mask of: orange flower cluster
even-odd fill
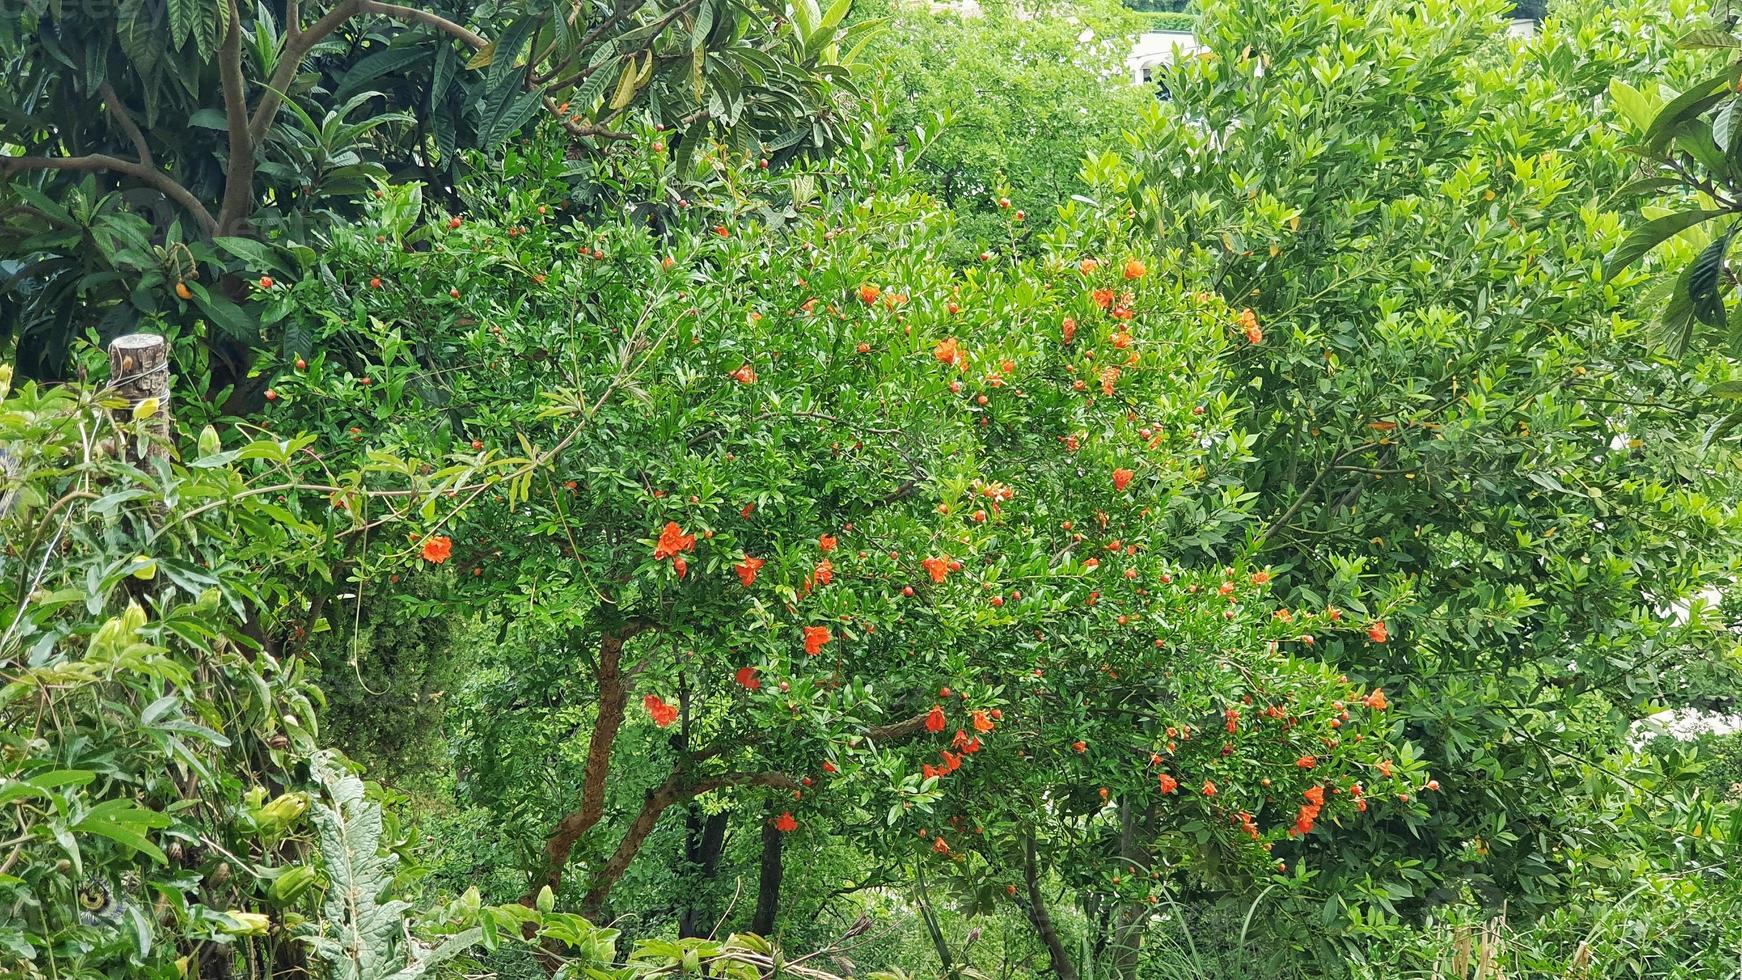
[[[765,563],[764,559],[745,556],[738,564],[733,567],[744,589],[752,587],[760,569]]]
[[[655,561],[671,560],[675,571],[680,579],[686,576],[688,565],[682,554],[694,550],[696,539],[694,535],[685,534],[676,522],[668,522],[662,530],[652,555]]]
[[[775,829],[783,833],[789,833],[797,829],[797,824],[796,820],[790,812],[782,812],[776,819],[774,823]]]
[[[758,675],[758,668],[747,666],[738,669],[734,677],[737,684],[751,691],[759,690],[762,685]]]
[[[433,564],[443,564],[452,556],[452,542],[449,537],[437,535],[426,538],[422,546],[421,555],[424,560]]]
[[[1261,343],[1263,339],[1263,334],[1258,324],[1256,315],[1252,309],[1246,307],[1240,315],[1239,324],[1246,338],[1250,344],[1256,345]]]
[[[818,626],[804,626],[803,632],[804,647],[807,655],[815,657],[820,653],[823,647],[832,641],[832,633],[828,627]]]
[[[934,357],[943,364],[956,366],[961,370],[965,371],[967,367],[967,358],[959,343],[953,336],[938,342],[934,349]]]
[[[1314,786],[1303,793],[1307,803],[1299,808],[1293,830],[1294,835],[1304,836],[1311,831],[1325,803],[1325,789],[1321,786]]]
[[[678,708],[663,701],[659,696],[650,694],[643,698],[643,704],[656,725],[661,728],[669,726],[677,719]]]

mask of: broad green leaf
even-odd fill
[[[1618,273],[1643,257],[1659,244],[1673,236],[1700,223],[1724,216],[1727,212],[1716,210],[1694,209],[1646,221],[1636,229],[1604,259],[1604,281],[1610,280]]]

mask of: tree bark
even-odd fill
[[[117,337],[108,346],[111,372],[110,386],[126,405],[113,413],[117,422],[124,424],[132,420],[135,411],[141,403],[151,399],[156,399],[155,413],[147,425],[146,441],[143,447],[128,441],[124,451],[126,460],[141,466],[151,459],[166,458],[171,454],[170,423],[170,391],[167,341],[160,335],[135,333]]]
[[[1078,980],[1078,973],[1064,945],[1048,912],[1040,886],[1036,845],[1032,832],[1023,837],[1024,876],[1028,899],[1026,909],[1031,922],[1046,946],[1054,973],[1061,980]]]
[[[524,901],[530,905],[544,886],[557,891],[575,845],[603,816],[606,785],[612,749],[625,718],[628,695],[622,671],[622,649],[627,640],[649,627],[638,621],[601,637],[599,656],[594,670],[599,699],[597,715],[589,743],[580,804],[560,819],[547,838],[544,868],[531,879]]]
[[[750,931],[765,938],[772,935],[777,919],[783,873],[783,848],[785,835],[773,825],[777,812],[771,800],[762,823],[762,847],[756,909]]]
[[[736,786],[766,786],[795,791],[800,783],[784,773],[774,771],[729,773],[685,784],[681,767],[657,787],[648,791],[642,806],[613,853],[595,876],[581,907],[582,915],[599,922],[611,890],[636,857],[663,813],[672,804],[718,789]]]
[[[1135,980],[1138,969],[1143,927],[1147,911],[1141,903],[1128,903],[1117,910],[1112,936],[1112,971],[1122,980]],[[1120,810],[1121,827],[1119,845],[1119,854],[1127,873],[1133,876],[1149,873],[1149,855],[1144,845],[1153,817],[1153,807],[1140,811],[1129,806],[1130,800],[1122,800]]]

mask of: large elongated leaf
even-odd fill
[[[1690,87],[1668,103],[1657,114],[1644,136],[1649,152],[1655,154],[1661,152],[1673,138],[1682,124],[1697,117],[1726,96],[1742,73],[1741,62]]]
[[[1649,220],[1637,228],[1604,259],[1604,280],[1607,281],[1644,256],[1659,244],[1673,236],[1700,223],[1723,216],[1726,212],[1719,210],[1693,209]]]
[[[372,53],[361,59],[344,74],[334,98],[343,102],[358,93],[375,80],[428,57],[432,51],[426,43],[389,47]]]
[[[1687,278],[1687,292],[1695,317],[1710,326],[1724,327],[1725,309],[1721,287],[1727,252],[1734,233],[1733,229],[1715,239],[1703,250],[1690,266]]]

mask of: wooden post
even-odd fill
[[[125,449],[127,459],[136,464],[144,464],[148,459],[169,457],[172,445],[171,438],[170,386],[167,343],[162,336],[151,334],[129,334],[114,339],[108,346],[111,370],[111,386],[127,405],[114,413],[118,424],[130,421],[137,406],[149,399],[155,399],[157,406],[147,428],[148,439],[143,446],[130,445]]]

